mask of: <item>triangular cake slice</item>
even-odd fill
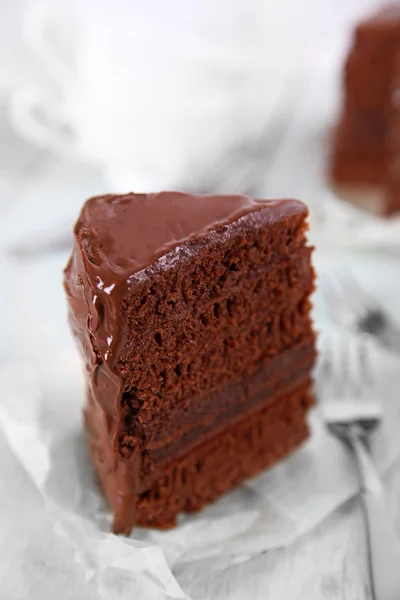
[[[293,200],[256,200],[242,196],[203,196],[172,192],[153,194],[108,195],[87,200],[75,228],[75,247],[65,272],[71,326],[81,350],[86,367],[88,398],[84,416],[92,457],[101,483],[114,512],[114,531],[128,533],[135,524],[162,527],[173,526],[179,512],[196,510],[291,451],[307,437],[306,415],[312,401],[310,372],[315,358],[315,338],[310,317],[310,295],[315,284],[310,251],[306,238],[308,210],[303,203]]]

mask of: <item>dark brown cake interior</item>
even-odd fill
[[[301,340],[313,338],[305,297],[310,293],[312,273],[309,248],[298,249],[304,242],[303,226],[299,217],[293,220],[291,233],[285,230],[282,240],[282,224],[273,224],[268,231],[257,231],[243,239],[242,231],[230,237],[229,243],[210,245],[208,240],[198,245],[194,257],[183,262],[179,268],[159,276],[155,283],[145,282],[143,295],[141,285],[129,291],[122,304],[130,336],[121,353],[118,368],[124,379],[124,392],[122,400],[125,427],[128,431],[132,417],[141,439],[129,444],[134,448],[139,443],[165,441],[178,433],[181,419],[194,424],[199,415],[196,405],[204,403],[203,395],[252,374],[278,353]],[[209,417],[220,410],[218,406],[209,408]],[[125,451],[130,446],[121,439]]]

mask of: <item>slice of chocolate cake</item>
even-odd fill
[[[387,168],[386,141],[388,132],[391,97],[391,89],[395,57],[400,48],[400,4],[393,4],[382,8],[365,20],[358,24],[353,34],[353,43],[344,67],[343,80],[343,90],[344,94],[342,112],[336,132],[334,143],[332,165],[332,180],[338,184],[363,185],[383,185]]]
[[[399,186],[398,133],[398,118],[396,114],[400,43],[400,4],[396,3],[381,8],[367,19],[358,24],[354,32],[352,45],[344,67],[343,80],[343,105],[333,141],[331,169],[331,178],[341,196],[365,208],[383,216],[388,216],[400,210]]]
[[[78,341],[86,366],[88,394],[85,419],[93,461],[102,485],[115,514],[113,531],[128,533],[135,524],[163,527],[174,526],[178,512],[196,510],[248,477],[286,455],[307,437],[306,413],[312,402],[310,372],[315,358],[314,335],[310,318],[310,300],[314,278],[306,236],[308,211],[304,204],[294,200],[262,201],[240,196],[200,196],[169,192],[156,194],[94,197],[86,202],[75,228],[75,247],[65,272],[65,285],[69,302],[71,327]]]

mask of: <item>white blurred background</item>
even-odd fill
[[[11,170],[15,173],[31,160],[33,148],[45,149],[60,157],[97,166],[115,191],[144,188],[180,187],[209,191],[216,187],[220,169],[229,163],[229,151],[257,139],[279,116],[283,104],[287,114],[295,110],[299,90],[310,75],[340,65],[353,23],[380,2],[369,0],[206,0],[147,0],[68,0],[2,0],[0,4],[0,94],[1,112],[0,175],[6,180]],[[274,131],[271,146],[279,139],[279,131]]]

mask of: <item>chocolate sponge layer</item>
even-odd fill
[[[200,440],[195,447],[179,453],[163,465],[162,469],[154,472],[153,480],[147,490],[135,494],[134,479],[140,477],[140,469],[130,461],[124,463],[116,460],[111,446],[99,435],[96,443],[93,429],[99,424],[92,423],[93,413],[89,410],[86,414],[86,422],[90,435],[90,451],[101,484],[114,511],[114,533],[129,533],[134,525],[168,528],[176,525],[176,519],[179,513],[196,511],[248,477],[271,465],[292,451],[306,439],[308,434],[306,414],[313,402],[309,378],[300,387],[285,395],[276,394],[274,402],[265,407],[251,412],[245,417],[229,423],[215,435]]]

